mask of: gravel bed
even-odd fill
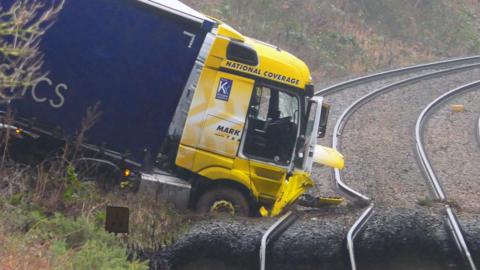
[[[477,89],[472,92],[469,92],[450,100],[446,103],[441,105],[431,116],[426,124],[425,137],[425,147],[434,169],[440,182],[444,188],[447,198],[452,200],[458,211],[467,213],[480,214],[480,150],[477,143],[477,123],[480,112],[480,89]],[[451,108],[452,104],[460,104],[465,106],[465,112],[453,112]]]
[[[344,111],[346,109],[355,101],[366,94],[385,86],[411,77],[430,73],[438,70],[436,69],[429,69],[416,72],[370,82],[356,86],[341,90],[337,92],[325,96],[325,102],[331,105],[327,129],[327,135],[324,139],[319,139],[318,142],[324,145],[331,145],[332,132],[336,123],[338,119]]]
[[[413,269],[461,269],[449,267],[458,261],[450,255],[455,253],[445,228],[444,218],[434,208],[412,209],[378,209],[363,233],[359,235],[356,245],[357,258],[363,269],[388,269],[380,267],[409,256],[406,264]],[[155,269],[179,269],[184,270],[197,269],[258,269],[258,256],[260,243],[263,232],[273,223],[275,219],[221,219],[200,222],[169,248],[150,257]],[[303,215],[282,235],[276,240],[267,252],[267,265],[272,269],[348,269],[348,261],[344,239],[349,227],[343,227],[345,216],[326,214],[318,217]],[[477,230],[476,234],[472,235],[473,239],[480,239],[478,220],[473,224]],[[432,268],[418,268],[417,265],[436,266]]]
[[[477,122],[476,132],[475,130],[477,142],[479,147],[480,147],[480,115]]]
[[[325,102],[331,105],[327,129],[327,133],[325,138],[319,139],[317,143],[326,146],[331,146],[332,142],[332,136],[334,128],[338,119],[342,114],[353,102],[372,91],[394,83],[411,77],[429,73],[440,69],[428,69],[411,73],[370,82],[345,89],[335,93],[325,96]],[[335,190],[335,184],[331,176],[331,169],[321,165],[315,164],[311,174],[317,185],[317,190],[313,190],[309,193],[319,196],[333,196],[338,195]],[[347,155],[346,159],[351,159]]]
[[[441,94],[469,82],[477,80],[480,74],[480,68],[460,73],[422,81],[384,94],[369,102],[357,111],[346,125],[343,135],[341,150],[346,157],[345,182],[355,189],[372,197],[379,206],[386,206],[396,208],[414,208],[419,207],[418,203],[423,201],[431,196],[430,187],[425,180],[416,160],[414,132],[415,124],[418,116],[425,106]]]

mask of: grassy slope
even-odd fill
[[[316,80],[328,81],[337,78],[370,72],[391,67],[397,67],[442,58],[474,54],[480,50],[480,38],[477,21],[478,3],[472,0],[459,0],[455,1],[443,0],[424,1],[420,0],[238,0],[207,0],[201,1],[185,0],[183,1],[195,8],[224,21],[247,35],[272,43],[288,50],[306,61],[312,69]]]
[[[39,165],[35,168],[16,166],[0,166],[0,269],[128,269],[147,269],[148,262],[135,260],[129,252],[146,252],[164,247],[172,242],[178,233],[188,225],[190,217],[179,215],[172,211],[163,203],[149,196],[122,190],[117,191],[113,194],[103,192],[93,183],[80,181],[71,166],[64,167],[63,163],[58,166],[51,162],[48,166]],[[130,232],[128,236],[117,237],[104,231],[106,205],[123,206],[130,208]]]

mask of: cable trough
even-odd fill
[[[477,268],[464,238],[462,229],[457,217],[454,212],[454,211],[447,202],[447,197],[437,177],[429,159],[425,151],[424,144],[424,134],[426,121],[432,113],[437,107],[455,96],[469,91],[476,90],[480,85],[480,80],[472,83],[465,85],[450,91],[441,96],[428,105],[422,112],[418,118],[415,129],[417,153],[425,173],[434,191],[436,198],[444,202],[450,231],[460,252],[465,260],[465,262],[471,270],[476,270]]]

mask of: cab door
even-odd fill
[[[179,166],[197,172],[203,169],[214,166],[218,166],[230,169],[237,155],[244,127],[249,104],[254,84],[253,80],[243,77],[207,68],[202,73],[201,77],[193,98],[183,132],[180,145],[177,156],[176,163]]]
[[[243,131],[249,103],[253,88],[253,80],[230,74],[221,72],[217,72],[217,74],[211,95],[209,99],[208,105],[198,146],[200,149],[215,153],[231,158],[236,158]]]
[[[288,172],[298,134],[300,117],[300,101],[298,97],[290,92],[281,90],[267,85],[256,85],[252,95],[247,120],[241,154],[249,159],[251,178],[261,198],[269,200],[274,200],[280,187]]]
[[[314,96],[309,100],[308,107],[308,117],[306,131],[305,135],[306,137],[304,152],[304,160],[303,167],[305,172],[311,173],[314,155],[315,147],[317,140],[317,133],[319,129],[322,109],[321,108],[323,102],[323,98]]]

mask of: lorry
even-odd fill
[[[79,124],[89,125],[80,144],[84,152],[79,160],[84,163],[95,164],[103,169],[119,172],[117,181],[132,181],[141,190],[173,203],[180,208],[191,208],[199,212],[224,212],[241,215],[260,213],[264,216],[276,216],[314,185],[311,175],[313,161],[337,168],[344,168],[344,157],[336,151],[316,144],[317,138],[325,134],[329,108],[322,98],[314,95],[314,88],[309,69],[303,61],[278,47],[245,36],[221,21],[202,14],[176,0],[66,0],[59,16],[43,37],[40,46],[44,56],[43,69],[49,73],[23,92],[23,98],[11,102],[15,112],[14,126],[2,125],[3,128],[15,128],[22,138],[15,141],[15,147],[26,149],[30,153],[59,145],[79,134]],[[86,124],[88,114],[95,119],[94,123]]]

